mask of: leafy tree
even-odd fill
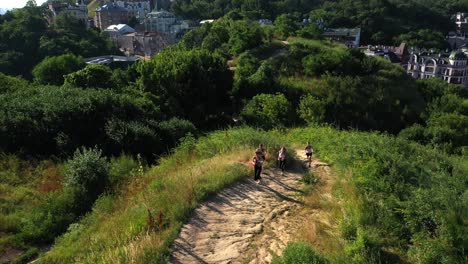
[[[73,87],[40,86],[36,87],[32,86],[27,89],[19,89],[15,91],[0,95],[0,148],[7,153],[16,153],[42,157],[50,155],[68,156],[81,146],[91,147],[98,145],[107,154],[115,155],[125,152],[132,154],[141,153],[150,156],[161,148],[153,148],[155,143],[159,143],[158,137],[149,139],[148,134],[157,134],[157,125],[150,125],[162,119],[158,109],[150,99],[142,93],[136,91],[132,93],[120,93],[107,89],[81,89]],[[121,144],[111,137],[108,128],[111,120],[129,123],[130,129],[123,128],[125,141]],[[147,140],[146,145],[143,140]],[[149,127],[152,131],[148,132]]]
[[[260,94],[253,97],[246,105],[242,111],[241,114],[242,117],[248,124],[257,126],[266,129],[270,129],[276,127],[282,127],[288,125],[291,121],[291,105],[283,94],[278,94],[274,95],[270,94]]]
[[[113,88],[115,85],[112,80],[112,70],[107,66],[99,64],[93,64],[87,66],[83,69],[73,73],[65,75],[65,84],[71,85],[76,87],[87,88],[93,87],[104,88]]]
[[[283,14],[276,18],[275,23],[276,29],[280,35],[284,38],[286,38],[292,35],[295,35],[295,32],[300,29],[299,28],[298,22],[298,18],[287,14]]]
[[[40,38],[46,31],[47,27],[47,23],[42,14],[42,8],[34,6],[29,6],[25,8],[18,9],[8,12],[4,15],[0,15],[0,72],[12,75],[22,75],[26,77],[30,77],[30,71],[35,64],[42,59],[37,56],[38,50],[38,45]]]
[[[301,98],[298,110],[299,117],[305,121],[309,124],[318,124],[323,123],[325,119],[326,107],[326,103],[320,100],[309,94]]]
[[[262,43],[262,31],[258,25],[249,23],[249,22],[243,20],[241,21],[234,22],[230,29],[230,35],[229,42],[230,49],[233,54],[237,55],[246,50],[251,49],[258,46]]]
[[[196,49],[188,51],[166,51],[158,54],[150,61],[139,64],[138,69],[140,76],[138,83],[141,88],[145,91],[150,92],[158,97],[157,104],[161,106],[161,110],[169,117],[173,117],[177,116],[188,120],[201,127],[212,126],[217,126],[220,117],[223,123],[224,121],[222,113],[229,110],[229,101],[228,92],[231,86],[232,81],[232,77],[227,67],[225,60],[214,54],[206,50],[200,50]]]
[[[69,54],[59,56],[55,57],[48,57],[40,63],[33,68],[33,73],[34,79],[37,83],[41,84],[58,85],[62,85],[64,81],[64,76],[68,74],[79,70],[85,67],[85,64],[82,58]]]
[[[0,73],[0,95],[4,93],[13,92],[19,90],[26,89],[29,85],[27,81],[18,77],[13,77]]]
[[[422,29],[415,32],[411,32],[403,34],[398,37],[398,42],[404,42],[411,46],[422,48],[432,49],[432,48],[441,50],[447,48],[447,45],[444,34],[440,32],[435,32],[429,29]]]

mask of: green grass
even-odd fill
[[[142,263],[167,261],[169,247],[182,225],[187,219],[198,203],[230,184],[251,174],[248,164],[254,150],[260,143],[264,144],[270,153],[277,151],[283,142],[279,142],[278,138],[254,129],[246,128],[237,130],[216,132],[198,140],[189,137],[170,155],[161,159],[159,165],[152,168],[141,177],[136,177],[118,196],[112,197],[103,196],[97,201],[92,213],[89,214],[78,223],[72,225],[67,233],[57,240],[53,249],[41,259],[42,263],[69,263],[73,262],[90,263],[102,262],[109,263],[117,261],[124,263],[133,262]],[[163,220],[156,232],[148,231],[148,208],[154,217],[162,212]]]
[[[468,163],[465,157],[449,156],[432,149],[388,135],[349,131],[338,131],[329,127],[311,127],[285,130],[262,131],[251,128],[240,128],[215,132],[197,140],[189,136],[171,155],[161,158],[159,165],[127,179],[118,192],[101,196],[91,212],[80,221],[70,226],[68,232],[59,238],[50,252],[41,257],[41,263],[134,263],[163,262],[167,260],[171,243],[198,203],[230,184],[252,174],[246,165],[258,143],[264,143],[270,154],[276,152],[282,144],[303,148],[307,141],[311,142],[318,157],[331,164],[338,175],[344,178],[349,186],[343,186],[339,194],[342,198],[343,219],[339,219],[342,238],[347,242],[341,256],[335,256],[331,259],[349,260],[355,263],[370,263],[374,261],[432,263],[442,260],[452,263],[460,262],[465,258],[466,232],[463,226],[467,218],[466,200],[463,194],[466,189]],[[149,230],[148,209],[155,218],[161,213],[162,221],[155,223],[156,231]],[[134,165],[121,161],[114,173],[129,171]]]

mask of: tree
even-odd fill
[[[33,73],[34,79],[37,83],[41,84],[54,85],[62,85],[64,82],[64,76],[71,73],[79,70],[85,67],[86,65],[82,58],[76,56],[71,54],[66,54],[61,56],[53,57],[47,57],[33,69]]]
[[[295,35],[296,31],[299,29],[299,25],[297,20],[298,18],[287,14],[283,14],[276,18],[275,23],[276,29],[279,34],[284,38],[288,38],[290,36]]]
[[[309,124],[318,124],[322,123],[325,119],[326,108],[326,104],[322,100],[318,99],[313,96],[309,94],[310,95],[303,96],[301,99],[298,110],[299,117],[305,121]]]
[[[277,127],[283,127],[291,123],[291,105],[283,94],[278,94],[274,95],[270,94],[260,94],[255,96],[249,101],[241,112],[241,116],[248,124],[257,126],[265,129],[269,129]]]
[[[99,64],[93,64],[87,66],[83,69],[67,75],[65,77],[65,84],[71,85],[76,87],[87,88],[95,87],[100,88],[111,88],[115,86],[112,80],[112,70],[107,66]]]
[[[169,117],[177,116],[188,120],[194,123],[197,127],[210,126],[216,127],[220,121],[216,119],[223,117],[223,112],[229,111],[229,100],[228,93],[232,84],[232,76],[226,65],[226,61],[221,58],[217,55],[213,54],[206,50],[195,49],[190,51],[168,50],[158,54],[151,61],[142,63],[138,65],[138,71],[140,75],[138,83],[142,90],[150,92],[159,98],[157,104],[161,106],[161,110]]]

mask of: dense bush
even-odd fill
[[[138,83],[143,90],[150,92],[157,96],[157,103],[161,108],[162,112],[169,117],[180,117],[191,121],[199,128],[216,127],[221,123],[225,124],[224,115],[230,108],[228,93],[232,83],[232,77],[223,59],[205,50],[194,49],[190,51],[170,50],[160,53],[154,57],[151,61],[140,64],[138,69],[140,76]]]
[[[75,149],[81,146],[91,146],[100,145],[106,154],[117,154],[121,152],[150,154],[159,150],[152,148],[158,141],[158,137],[154,138],[154,130],[148,131],[151,122],[160,118],[158,110],[150,100],[142,94],[137,93],[129,94],[118,93],[108,90],[82,89],[67,87],[39,86],[0,95],[0,148],[7,152],[28,154],[37,156],[54,154],[66,156],[73,153]],[[110,124],[111,120],[118,120],[126,126],[120,132],[124,142],[116,141],[116,136],[110,132]],[[146,147],[143,140],[148,140]]]
[[[304,242],[295,242],[293,243],[289,243],[283,251],[282,256],[274,259],[272,263],[275,264],[321,264],[327,262],[323,258],[318,255],[308,243]]]
[[[35,81],[40,84],[53,85],[62,85],[64,81],[64,76],[71,73],[79,70],[85,67],[85,64],[82,58],[75,56],[71,54],[67,54],[59,56],[53,57],[48,57],[35,66],[32,73]]]
[[[67,167],[66,179],[65,184],[72,188],[80,190],[82,197],[92,202],[103,192],[108,182],[109,164],[102,156],[102,151],[97,149],[84,149],[74,151],[75,152],[72,159],[68,162]]]
[[[268,94],[260,94],[255,96],[248,102],[244,108],[241,113],[242,118],[247,122],[247,124],[267,129],[278,127],[284,127],[291,123],[291,105],[283,94],[278,94],[274,95]]]
[[[65,83],[76,87],[85,88],[89,88],[93,87],[98,88],[113,88],[115,85],[112,80],[112,70],[107,66],[99,64],[93,64],[87,66],[83,69],[69,74],[65,76]]]

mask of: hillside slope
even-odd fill
[[[337,177],[335,181],[325,180],[328,184],[305,188],[304,208],[291,215],[304,217],[304,237],[292,235],[292,240],[307,240],[318,253],[334,263],[392,262],[431,263],[440,260],[446,260],[456,263],[466,258],[466,229],[462,228],[467,211],[465,195],[468,166],[465,157],[452,157],[414,143],[389,136],[374,133],[342,132],[329,128],[305,128],[268,132],[247,128],[215,132],[198,140],[188,137],[172,155],[162,159],[160,164],[151,169],[142,176],[135,178],[115,197],[101,197],[90,214],[77,224],[72,225],[64,236],[57,240],[55,246],[39,260],[43,263],[116,263],[163,263],[169,261],[171,246],[182,227],[190,218],[199,204],[223,188],[251,174],[245,165],[251,157],[252,152],[259,143],[264,143],[270,153],[275,153],[280,146],[285,144],[288,149],[301,148],[309,140],[320,159],[332,165]],[[327,214],[318,215],[317,222],[310,217],[316,210],[328,211]],[[263,230],[268,234],[275,228],[273,224]],[[320,178],[320,173],[308,175],[313,178]],[[254,193],[261,187],[251,184]],[[265,213],[259,213],[258,217],[265,217]],[[267,181],[265,187],[274,183]],[[214,221],[208,216],[207,222]]]

